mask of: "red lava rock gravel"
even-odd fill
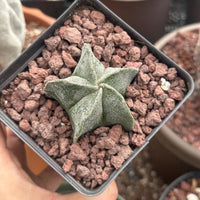
[[[195,147],[195,148],[200,149],[200,127],[199,123],[200,115],[200,96],[197,96],[195,100],[192,95],[184,104],[172,117],[168,122],[167,125],[179,135],[182,139]],[[194,79],[196,78],[197,67],[194,62],[193,57],[196,45],[198,38],[198,31],[196,30],[194,31],[189,31],[182,33],[180,33],[168,43],[166,45],[162,50],[166,54],[170,57],[187,71],[191,74]],[[182,99],[183,93],[177,89],[177,84],[182,84],[181,81],[183,80],[172,81],[171,89],[169,91],[169,95],[172,99],[172,100],[167,99],[164,105],[165,111],[169,110],[169,107],[172,103],[174,106],[173,98],[175,100]],[[176,71],[172,68],[171,68],[167,76],[169,80],[173,80],[176,75]]]
[[[176,70],[172,70],[155,58],[148,50],[147,46],[141,46],[131,39],[131,37],[121,28],[110,23],[101,12],[93,10],[86,9],[80,10],[65,22],[63,26],[56,30],[54,35],[44,41],[46,46],[39,57],[34,61],[30,61],[28,65],[28,70],[19,74],[14,81],[10,83],[10,87],[2,92],[1,99],[1,103],[9,116],[19,124],[20,128],[36,141],[41,148],[61,165],[64,171],[72,176],[86,187],[93,188],[101,184],[108,179],[110,175],[115,169],[119,169],[122,165],[133,153],[135,148],[142,146],[145,142],[145,137],[150,134],[153,128],[161,123],[162,119],[170,113],[174,108],[177,101],[182,100],[186,88],[181,79],[177,77]],[[58,103],[44,95],[43,88],[47,81],[70,76],[79,60],[83,43],[89,43],[93,49],[94,53],[106,67],[134,67],[139,68],[139,74],[127,89],[126,95],[125,99],[135,119],[136,126],[133,131],[128,132],[124,131],[121,125],[115,125],[111,127],[101,127],[82,136],[76,144],[73,144],[71,137],[72,131],[71,124],[66,113]],[[176,88],[170,88],[171,92],[163,90],[160,79],[163,78],[171,83]]]

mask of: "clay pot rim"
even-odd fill
[[[160,197],[159,200],[164,200],[172,189],[182,182],[182,181],[187,180],[193,178],[200,178],[200,171],[192,171],[190,172],[189,172],[180,176],[170,183],[164,191]]]
[[[162,37],[157,41],[156,41],[154,45],[155,45],[156,48],[161,49],[165,46],[167,42],[171,40],[172,38],[176,36],[178,32],[182,32],[191,31],[196,29],[200,29],[200,23],[196,23],[188,25],[187,25],[174,30],[174,31],[171,32],[167,34]]]
[[[169,151],[173,152],[176,156],[180,158],[186,162],[198,168],[200,168],[200,150],[199,150],[188,143],[186,142],[180,137],[170,128],[166,125],[165,125],[159,130],[163,134],[159,134],[157,138],[162,145],[166,147]],[[167,34],[161,38],[155,43],[155,47],[159,49],[160,50],[173,38],[178,34],[176,33],[190,31],[197,29],[200,29],[200,23],[195,23],[193,24],[187,25],[177,29]]]

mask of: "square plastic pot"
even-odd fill
[[[83,6],[89,6],[94,8],[102,12],[111,23],[121,26],[133,39],[145,45],[149,48],[149,52],[153,53],[159,60],[169,66],[177,69],[178,75],[180,77],[187,83],[188,90],[183,100],[177,104],[174,110],[164,119],[160,125],[153,129],[152,133],[146,137],[146,141],[144,145],[139,148],[135,148],[133,153],[131,157],[127,160],[119,170],[115,170],[111,175],[107,181],[97,188],[93,189],[89,189],[84,187],[70,175],[64,172],[61,166],[54,160],[49,156],[25,133],[21,130],[18,126],[3,110],[3,108],[0,109],[0,120],[6,125],[20,138],[41,157],[59,174],[68,182],[78,191],[84,195],[90,196],[94,196],[99,194],[103,192],[106,188],[119,174],[144,148],[149,142],[149,141],[176,111],[191,94],[193,90],[194,86],[193,80],[189,74],[177,65],[160,51],[156,49],[153,45],[122,20],[98,0],[76,0],[56,21],[53,25],[46,30],[30,47],[26,50],[5,70],[0,74],[0,91],[7,88],[9,84],[17,75],[19,73],[26,70],[28,62],[34,59],[40,55],[44,46],[44,39],[46,39],[53,35],[55,29],[63,25],[67,18],[69,18],[75,10],[79,9]]]

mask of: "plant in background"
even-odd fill
[[[130,84],[139,71],[135,68],[105,68],[101,62],[94,56],[92,50],[88,44],[84,44],[80,60],[71,76],[65,79],[60,79],[47,82],[44,90],[47,96],[51,97],[57,100],[68,113],[73,129],[73,141],[77,142],[78,138],[85,133],[101,126],[108,126],[116,124],[120,124],[128,131],[133,130],[134,126],[134,119],[124,99],[126,89]]]
[[[194,61],[197,68],[196,76],[195,81],[194,97],[194,98],[198,96],[199,94],[200,96],[200,29],[199,31],[199,36],[196,47],[194,54]]]

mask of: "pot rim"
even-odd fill
[[[154,46],[160,50],[165,46],[167,42],[171,40],[172,38],[176,36],[178,32],[182,32],[191,31],[196,29],[200,29],[200,23],[195,23],[187,25],[186,25],[177,29],[174,30],[160,38],[158,41],[156,41],[154,45],[156,45]]]
[[[166,125],[165,125],[158,131],[163,133],[159,134],[157,138],[162,145],[172,152],[178,157],[185,161],[185,162],[189,163],[198,168],[200,168],[200,154],[199,150],[188,143],[186,142],[180,137],[170,128]],[[176,33],[190,31],[197,29],[200,29],[200,23],[195,23],[193,24],[187,25],[179,28],[167,34],[162,37],[155,43],[155,47],[156,47],[160,50],[173,38],[178,34]]]
[[[192,171],[190,172],[189,172],[180,176],[170,183],[164,191],[160,197],[159,200],[164,200],[172,189],[182,182],[182,181],[187,180],[193,178],[200,178],[200,171]]]

